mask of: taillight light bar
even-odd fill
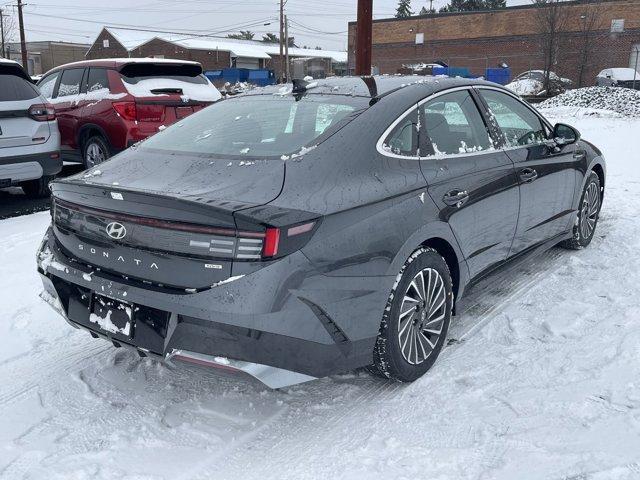
[[[52,105],[48,104],[35,104],[29,107],[28,113],[30,117],[34,120],[42,122],[47,121],[52,121],[56,119],[55,109]]]
[[[240,231],[230,228],[214,227],[203,225],[162,220],[123,213],[118,213],[75,204],[54,198],[52,205],[52,214],[54,223],[58,224],[59,207],[68,210],[105,219],[113,220],[157,228],[212,236],[217,238],[200,238],[192,242],[193,246],[207,248],[209,254],[223,258],[251,261],[269,260],[285,256],[300,249],[308,242],[319,223],[319,219],[306,223],[284,227],[276,227],[268,226],[262,231]],[[228,237],[224,239],[218,237]]]

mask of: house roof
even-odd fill
[[[218,50],[231,52],[232,56],[264,59],[268,59],[275,55],[279,55],[279,45],[259,41],[241,40],[209,36],[200,36],[150,31],[141,31],[109,27],[104,27],[110,34],[129,51],[133,50],[155,39],[159,39],[188,49],[205,50],[213,51]],[[291,47],[288,54],[293,57],[329,58],[336,62],[347,62],[347,52],[296,48]]]

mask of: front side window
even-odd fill
[[[412,157],[417,155],[418,138],[416,126],[418,125],[416,110],[403,118],[400,122],[392,131],[385,140],[382,146],[383,150],[396,155]]]
[[[487,103],[489,108],[489,113],[493,118],[504,135],[507,147],[532,146],[544,143],[547,137],[546,131],[543,123],[540,118],[523,103],[507,94],[495,90],[481,89],[480,91],[481,95]]]
[[[309,95],[297,100],[292,96],[268,95],[252,95],[233,98],[216,103],[180,121],[145,141],[141,148],[217,156],[280,157],[299,152],[304,147],[310,147],[321,141],[321,137],[335,132],[368,106],[366,98],[332,95]]]
[[[59,72],[56,72],[42,79],[38,84],[41,93],[45,98],[50,99],[53,97],[53,93],[55,86],[57,80],[60,74]]]
[[[422,131],[426,134],[427,146],[427,155],[447,155],[471,153],[483,151],[494,148],[486,126],[470,93],[466,89],[453,92],[441,95],[423,104],[420,108]]]
[[[78,95],[80,92],[80,86],[84,72],[84,69],[70,69],[64,71],[59,85],[57,97],[61,97],[74,95]]]

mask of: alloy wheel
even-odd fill
[[[438,271],[432,268],[427,268],[417,273],[405,291],[400,310],[398,325],[398,341],[403,358],[412,365],[418,365],[425,361],[435,348],[442,333],[446,315],[446,300],[447,296],[444,281]]]
[[[600,197],[596,183],[590,183],[584,195],[581,209],[580,232],[583,239],[589,239],[594,230],[596,225],[600,204]]]
[[[98,143],[93,142],[88,145],[86,153],[87,159],[87,167],[92,167],[105,161],[106,159],[106,153],[103,149]]]

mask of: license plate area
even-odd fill
[[[111,299],[100,295],[94,294],[92,298],[90,310],[89,321],[103,331],[130,339],[133,337],[133,315],[134,309],[133,305]]]

